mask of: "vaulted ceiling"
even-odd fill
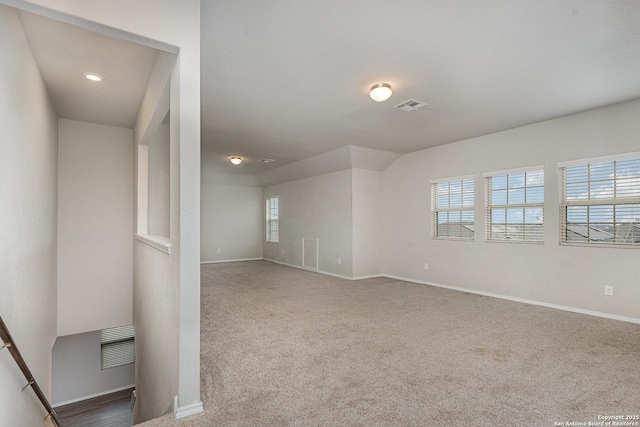
[[[204,157],[231,171],[226,156],[239,155],[248,159],[239,170],[254,173],[312,156],[349,144],[399,153],[404,153],[537,122],[640,97],[640,2],[631,0],[452,1],[448,0],[398,1],[344,0],[304,0],[288,1],[218,0],[202,2],[202,138]],[[377,104],[368,97],[369,87],[378,82],[390,83],[394,93],[389,101]],[[425,103],[427,107],[407,113],[392,107],[411,98]],[[260,166],[260,157],[277,159],[276,163]]]
[[[405,153],[634,99],[640,96],[640,2],[633,0],[452,1],[448,0],[399,1],[357,0],[295,1],[211,0],[202,2],[202,159],[218,172],[255,175],[346,146],[357,146],[396,153]],[[156,55],[155,50],[94,34],[22,12],[24,26],[60,117],[89,121],[131,127]],[[391,99],[380,104],[370,100],[369,88],[377,82],[388,82],[394,91]],[[107,78],[99,88],[77,77],[78,70],[101,72]],[[410,113],[392,107],[410,98],[428,105]],[[240,166],[232,166],[227,159],[234,154],[246,158]],[[263,157],[275,159],[274,163],[260,163]]]

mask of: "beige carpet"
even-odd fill
[[[632,324],[383,278],[353,282],[262,261],[202,265],[202,396],[206,412],[176,422],[169,416],[143,423],[143,427],[170,426],[552,426],[557,423],[598,421],[598,416],[640,414],[640,325]]]

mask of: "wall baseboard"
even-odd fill
[[[359,276],[355,276],[350,280],[360,280],[376,278],[387,277],[383,274],[375,274],[373,275]]]
[[[203,403],[200,401],[189,405],[177,407],[175,414],[175,418],[177,419],[185,417],[203,412]]]
[[[481,291],[465,288],[424,281],[397,276],[385,274],[382,277],[403,281],[453,290],[468,293],[496,298],[554,309],[583,314],[620,321],[637,324],[640,324],[640,319],[615,315],[606,313],[572,307],[515,297]]]
[[[466,288],[425,281],[387,274],[381,274],[364,276],[352,277],[337,274],[319,270],[313,270],[299,266],[267,258],[247,259],[250,260],[263,260],[286,266],[340,278],[353,281],[374,278],[383,277],[413,283],[443,288],[452,290],[507,300],[554,309],[588,315],[636,324],[640,324],[640,318],[635,318],[622,316],[578,308],[556,304],[498,294]]]
[[[131,384],[126,386],[125,386],[114,389],[85,396],[53,404],[52,403],[52,407],[55,408],[66,405],[79,402],[90,399],[98,397],[125,390],[133,388],[135,390],[135,384]]]
[[[200,264],[208,264],[221,263],[232,262],[253,261],[262,260],[265,258],[260,257],[258,258],[250,258],[236,259],[226,260],[206,261],[201,261]]]
[[[295,268],[300,269],[306,271],[318,273],[330,276],[344,279],[349,280],[354,280],[352,277],[341,275],[320,270],[315,270],[296,265],[291,264],[267,258],[263,258],[263,260],[286,266]]]

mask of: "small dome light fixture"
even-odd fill
[[[386,83],[377,83],[371,88],[370,92],[370,96],[374,101],[378,102],[382,102],[388,100],[392,94],[391,86]]]
[[[231,156],[230,159],[231,163],[235,165],[239,165],[242,161],[243,160],[242,157],[236,156]]]
[[[83,73],[86,79],[96,82],[100,82],[104,80],[104,77],[96,73],[88,72],[84,72],[86,73]]]

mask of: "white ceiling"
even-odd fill
[[[252,0],[202,1],[202,131],[203,157],[217,165],[221,171],[255,174],[350,144],[375,149],[404,153],[554,118],[640,97],[640,2],[636,0],[514,0],[470,1],[434,0],[408,1],[336,0],[256,1]],[[375,103],[368,96],[368,89],[376,82],[389,82],[395,91],[389,102]],[[413,97],[430,106],[408,114],[391,107]],[[226,159],[231,155],[245,156],[247,161],[235,169]],[[262,157],[278,159],[277,163],[263,164],[256,161]]]
[[[133,128],[149,78],[157,57],[157,50],[148,47],[90,32],[72,25],[26,12],[20,11],[20,17],[35,58],[59,118],[68,119],[129,128]],[[98,83],[84,79],[83,72],[93,72],[101,75],[106,79]]]
[[[640,0],[481,0],[477,1],[443,0],[400,1],[366,0],[298,0],[294,1],[212,0],[202,1],[202,156],[216,173],[237,173],[255,175],[349,145],[400,153],[404,153],[554,118],[640,97]],[[132,128],[157,52],[150,48],[88,32],[66,24],[21,12],[24,27],[59,117]],[[395,91],[389,101],[377,104],[368,97],[368,89],[376,82],[389,82]],[[412,97],[430,106],[408,114],[392,107]],[[92,84],[81,77],[84,71],[95,71],[107,77],[101,84]],[[245,162],[237,168],[227,162],[230,155],[244,156]],[[259,163],[262,157],[277,159],[274,163]]]

